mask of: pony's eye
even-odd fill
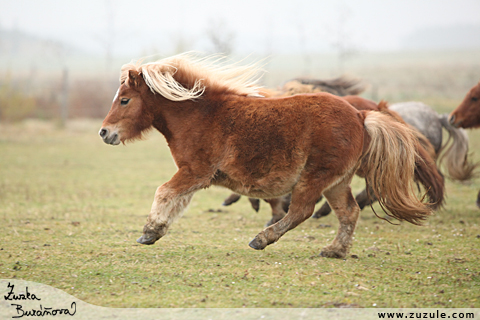
[[[479,99],[477,97],[473,97],[470,99],[474,102],[475,102]]]
[[[121,100],[121,105],[124,106],[128,104],[130,100],[131,99],[123,98]]]

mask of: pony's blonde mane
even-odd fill
[[[155,62],[143,64],[139,61],[135,63],[124,64],[121,70],[120,82],[123,83],[128,79],[129,71],[134,70],[140,73],[148,86],[153,93],[157,93],[170,100],[175,101],[184,101],[199,98],[207,92],[226,92],[239,95],[250,96],[261,96],[259,91],[261,88],[258,83],[261,77],[261,68],[256,64],[241,66],[235,64],[227,65],[224,57],[216,55],[209,56],[202,58],[192,53],[185,53],[160,60]]]

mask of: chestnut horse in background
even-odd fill
[[[450,113],[449,120],[450,124],[458,128],[458,127],[467,129],[470,128],[480,128],[480,82],[472,88],[471,88],[461,103],[455,110]],[[480,190],[477,197],[476,205],[480,208]]]
[[[218,60],[201,59],[186,53],[148,64],[127,64],[122,67],[121,84],[99,133],[105,143],[115,145],[140,138],[145,131],[154,128],[163,134],[167,141],[178,170],[170,180],[158,188],[142,235],[137,241],[142,244],[152,244],[165,235],[172,222],[182,213],[196,191],[215,185],[226,187],[237,193],[258,198],[273,198],[292,193],[289,211],[283,219],[261,231],[249,244],[254,249],[263,249],[312,215],[317,200],[323,193],[339,218],[339,229],[333,242],[322,250],[321,256],[343,258],[348,252],[360,210],[351,192],[350,183],[355,172],[361,171],[388,215],[419,225],[431,212],[431,208],[416,197],[413,180],[416,160],[415,137],[411,129],[379,111],[358,111],[344,100],[330,94],[300,95],[283,98],[258,98],[258,68],[252,66],[218,65]]]
[[[458,128],[480,128],[480,81],[478,84],[471,88],[459,106],[455,110],[450,113],[449,120],[450,124]]]

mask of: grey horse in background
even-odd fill
[[[468,159],[469,153],[469,141],[467,133],[465,129],[453,127],[448,121],[449,114],[438,114],[430,107],[420,102],[407,102],[390,105],[390,109],[395,111],[400,114],[405,121],[414,127],[427,137],[435,149],[439,158],[439,162],[445,166],[447,175],[451,180],[464,181],[472,179],[474,174],[475,169],[478,165],[473,163]],[[446,129],[448,133],[448,140],[442,147],[442,128]]]
[[[437,158],[437,164],[445,169],[447,177],[456,181],[466,181],[472,179],[476,168],[478,164],[472,163],[469,157],[468,135],[464,129],[453,127],[448,120],[448,114],[439,114],[429,106],[421,102],[403,102],[390,105],[389,108],[399,114],[406,123],[410,125],[424,135],[434,147]],[[327,202],[321,208],[314,213],[313,218],[319,218],[330,214],[331,209]],[[366,189],[360,197],[363,201],[359,201],[359,205],[361,209],[372,203],[374,199],[369,199]],[[448,132],[448,139],[442,147],[443,135],[442,127]]]

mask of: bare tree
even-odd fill
[[[234,32],[229,30],[224,20],[222,19],[212,19],[209,21],[209,25],[206,31],[206,35],[211,42],[213,46],[213,51],[218,53],[222,53],[226,55],[230,55],[233,51],[235,36]]]
[[[66,124],[67,120],[69,116],[69,83],[68,69],[66,67],[63,69],[62,76],[61,85],[60,102],[60,106],[61,124],[63,128]]]
[[[177,54],[185,52],[191,50],[194,46],[195,40],[190,37],[185,35],[185,33],[181,30],[180,30],[170,37],[172,40],[174,53]]]
[[[103,48],[105,53],[105,71],[107,75],[111,70],[113,62],[113,53],[116,37],[116,31],[115,27],[116,13],[113,4],[111,0],[105,0],[106,15],[105,18],[106,18],[105,23],[106,27],[103,33],[95,35],[96,40],[98,41]]]
[[[344,4],[339,7],[339,14],[336,27],[333,33],[335,37],[331,44],[336,49],[337,53],[337,73],[342,75],[345,71],[345,65],[347,60],[358,54],[358,50],[354,43],[352,39],[352,35],[351,31],[348,27],[348,23],[352,17],[352,11]]]
[[[297,28],[298,38],[304,64],[304,68],[303,75],[306,76],[310,76],[311,74],[312,62],[312,58],[309,52],[308,47],[308,38],[306,29],[304,23],[303,23],[300,18],[297,22],[296,26]]]

